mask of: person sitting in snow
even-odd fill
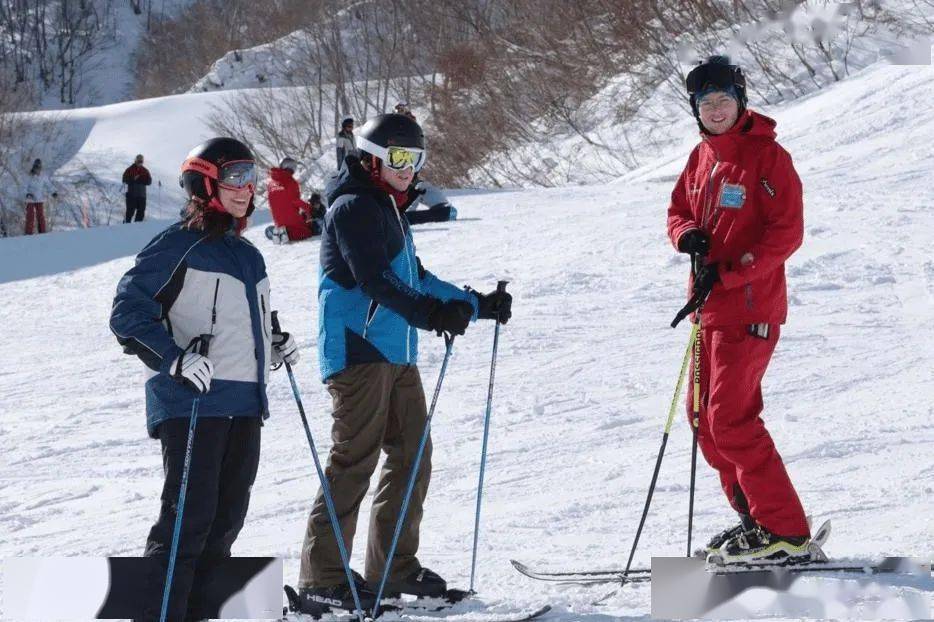
[[[51,194],[51,198],[57,198],[58,194],[51,182],[43,173],[43,165],[41,159],[35,158],[26,181],[23,191],[25,202],[25,220],[24,231],[25,235],[32,235],[36,225],[40,234],[47,232],[47,224],[45,214],[46,197]]]
[[[410,191],[411,202],[406,214],[410,224],[419,224],[429,222],[441,222],[457,220],[457,209],[450,204],[445,194],[436,186],[426,181],[418,181]],[[423,210],[415,209],[421,203],[427,205],[429,209]]]
[[[667,222],[669,238],[678,251],[691,254],[697,267],[691,283],[691,299],[679,317],[696,309],[695,320],[700,323],[700,420],[693,421],[693,386],[686,403],[705,460],[718,471],[722,488],[731,506],[740,516],[740,523],[713,537],[707,551],[724,563],[780,562],[809,556],[810,529],[799,497],[760,415],[763,409],[761,382],[788,314],[784,263],[803,242],[802,186],[789,154],[776,142],[775,121],[747,108],[746,83],[742,70],[724,56],[713,56],[690,72],[686,83],[691,107],[700,129],[701,143],[693,149],[672,193]]]
[[[279,242],[303,240],[320,234],[320,212],[316,217],[314,206],[301,199],[298,181],[293,177],[298,165],[294,159],[285,156],[278,166],[270,169],[267,181],[267,197],[275,228],[271,233],[274,240]]]

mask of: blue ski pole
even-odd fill
[[[455,336],[444,334],[446,349],[438,379],[413,466],[411,470],[407,488],[396,524],[386,562],[377,593],[372,618],[376,619],[379,613],[380,601],[391,570],[392,562],[405,520],[410,500],[417,479],[421,461],[430,433],[430,426],[450,357]]]
[[[352,595],[358,618],[360,622],[364,622],[364,614],[358,592],[353,577],[348,553],[344,543],[344,538],[339,523],[328,481],[322,468],[316,449],[291,366],[288,362],[284,362],[306,435],[322,490],[330,521],[337,543],[341,559]],[[270,314],[274,332],[282,332],[278,318],[278,311],[274,311]]]
[[[173,580],[184,510],[194,442],[200,397],[196,397],[193,402],[189,425],[181,483],[176,509],[176,517],[166,579],[164,587],[160,618],[160,622],[166,622],[170,595]],[[188,349],[196,350],[200,355],[207,357],[210,341],[214,336],[211,334],[203,334],[192,340]],[[216,303],[216,290],[215,292],[215,305]]]
[[[487,454],[493,392],[500,327],[500,320],[498,315],[495,323],[490,375],[484,423],[484,428],[476,505],[470,582],[469,593],[474,594],[475,573],[478,544],[478,539],[483,487]],[[498,281],[497,292],[504,293],[507,285],[508,281]]]

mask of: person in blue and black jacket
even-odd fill
[[[266,386],[270,364],[298,361],[295,340],[287,333],[272,333],[270,291],[264,260],[259,251],[240,235],[252,210],[256,177],[254,157],[246,146],[233,138],[215,138],[193,149],[182,166],[181,182],[189,197],[184,219],[163,231],[140,252],[134,265],[119,282],[110,320],[111,329],[126,352],[138,356],[148,369],[145,387],[148,433],[161,441],[165,477],[159,517],[148,535],[144,556],[155,558],[143,620],[158,619],[172,538],[193,404],[198,398],[198,417],[168,614],[169,621],[215,617],[201,598],[218,563],[231,555],[231,547],[243,525],[258,464],[262,421],[268,417]],[[207,351],[198,347],[201,335],[209,335]]]
[[[382,451],[387,455],[371,513],[365,575],[355,577],[363,608],[372,609],[375,597],[372,589],[381,576],[427,414],[425,398],[417,365],[418,329],[461,336],[473,318],[509,320],[512,296],[504,292],[485,295],[444,282],[425,269],[417,257],[405,210],[411,200],[411,184],[426,158],[424,132],[414,120],[401,114],[384,114],[368,121],[356,137],[360,157],[347,156],[339,174],[326,189],[329,205],[320,247],[319,302],[319,360],[321,375],[333,400],[333,444],[326,469],[343,534],[354,535],[358,511]],[[314,613],[330,605],[352,610],[354,605],[324,501],[320,490],[307,523],[298,587],[302,610]],[[385,593],[442,596],[447,585],[439,575],[421,566],[416,556],[422,512],[431,470],[431,443],[426,448]]]

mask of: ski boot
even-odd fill
[[[400,581],[388,581],[385,587],[385,594],[387,598],[400,598],[402,593],[419,597],[436,598],[444,598],[447,591],[447,582],[436,573],[426,568],[421,568]]]
[[[715,535],[710,539],[705,548],[695,550],[694,556],[704,559],[711,553],[715,553],[728,541],[746,531],[754,529],[756,524],[750,515],[739,512],[740,523],[724,530]]]
[[[264,232],[266,237],[274,243],[274,244],[279,245],[287,244],[289,241],[287,230],[285,227],[269,225],[265,228]]]
[[[424,611],[441,611],[469,597],[471,593],[465,590],[453,589],[448,589],[446,581],[436,573],[426,568],[421,568],[400,581],[389,581],[385,588],[385,597],[391,601],[402,598],[402,595],[413,595],[417,597],[414,602],[410,602],[405,606]]]
[[[781,536],[772,533],[758,524],[753,529],[744,531],[726,541],[721,547],[707,556],[708,564],[723,566],[735,564],[758,565],[782,565],[813,561],[809,536]]]
[[[331,586],[302,587],[296,592],[289,593],[291,588],[286,589],[292,610],[310,615],[316,619],[335,608],[353,612],[356,608],[352,592],[347,582]],[[359,573],[353,572],[354,583],[360,600],[360,606],[366,611],[372,610],[376,601],[376,595],[369,587]]]

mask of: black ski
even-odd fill
[[[470,611],[470,622],[526,622],[538,619],[551,611],[552,605],[545,605],[536,610],[526,614],[517,614],[513,616],[505,615],[501,617],[479,618],[473,616],[477,611]],[[401,619],[413,622],[436,622],[446,620],[457,622],[459,614],[437,617],[438,616],[425,617],[413,616],[403,612]],[[497,614],[490,614],[494,616]]]
[[[448,590],[444,598],[420,598],[413,601],[403,601],[399,598],[380,606],[381,612],[391,611],[398,614],[399,618],[413,622],[420,622],[425,619],[435,621],[449,619],[445,616],[433,616],[420,618],[417,613],[421,612],[425,613],[443,611],[469,598],[471,594],[465,590]],[[316,611],[301,611],[300,606],[300,599],[296,591],[291,586],[287,585],[283,587],[290,605],[283,612],[283,619],[290,612],[312,617],[315,621],[323,619],[327,622],[352,622],[360,618],[351,612],[335,613],[324,607]],[[530,613],[513,616],[493,617],[471,622],[525,622],[539,618],[551,610],[551,605],[546,605]],[[456,620],[458,614],[453,614],[450,619]]]
[[[565,571],[544,571],[534,570],[517,560],[510,560],[511,564],[520,574],[536,580],[552,582],[584,584],[594,584],[614,582],[622,582],[624,569],[600,570]],[[630,570],[626,578],[628,582],[639,582],[648,580],[651,570],[647,568],[636,568]]]

